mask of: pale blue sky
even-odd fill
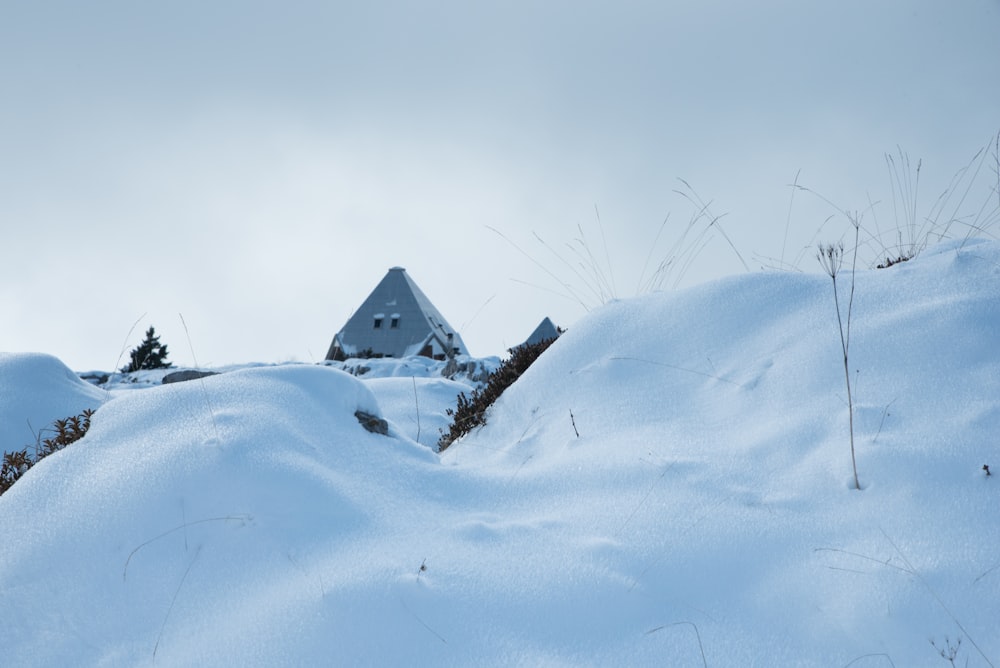
[[[631,296],[663,218],[672,216],[651,258],[664,259],[690,219],[692,204],[674,192],[682,177],[704,198],[752,271],[783,255],[810,272],[816,269],[809,247],[832,208],[803,193],[797,194],[786,234],[793,178],[851,211],[882,201],[867,219],[888,234],[896,225],[884,154],[901,148],[921,164],[918,216],[924,216],[953,177],[1000,128],[1000,1],[974,0],[959,3],[850,0],[836,3],[513,2],[503,3],[176,2],[0,3],[0,313],[0,350],[50,352],[78,370],[113,367],[132,322],[146,314],[127,345],[135,345],[148,324],[157,326],[177,363],[193,363],[178,313],[183,313],[200,364],[322,359],[331,338],[391,265],[402,265],[462,335],[474,355],[498,354],[527,337],[543,316],[569,327],[584,311],[558,283],[486,226],[498,229],[547,268],[582,291],[582,283],[531,235],[535,231],[567,258],[579,224],[598,259],[610,258],[617,296]],[[686,285],[746,270],[718,231],[711,231],[690,267],[671,276]],[[987,164],[967,201],[974,211],[997,183]],[[841,236],[847,223],[837,218],[823,227],[823,240]],[[599,207],[607,251],[595,220]]]

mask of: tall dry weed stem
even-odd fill
[[[853,424],[853,403],[849,364],[850,332],[855,284],[855,273],[860,224],[860,216],[854,215],[849,218],[855,230],[855,241],[852,257],[850,290],[846,313],[846,318],[842,315],[837,280],[843,265],[844,243],[820,245],[817,259],[825,271],[832,279],[836,311],[842,349],[849,414],[849,424],[850,446],[854,483],[855,489],[861,489],[857,471]]]

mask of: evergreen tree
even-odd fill
[[[131,360],[129,364],[121,369],[122,373],[126,373],[143,370],[169,368],[173,365],[165,360],[168,355],[167,346],[160,343],[159,338],[155,333],[154,327],[150,326],[146,333],[145,338],[139,346],[132,350],[130,354]]]

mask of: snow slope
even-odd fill
[[[935,647],[961,639],[955,663],[989,667],[1000,663],[1000,482],[981,468],[997,461],[1000,426],[1000,245],[993,241],[943,244],[889,270],[858,272],[851,344],[860,491],[852,489],[843,370],[830,279],[823,274],[747,274],[688,290],[611,303],[570,328],[491,409],[488,423],[439,455],[414,442],[414,379],[363,380],[324,366],[253,367],[187,383],[119,393],[98,410],[86,438],[36,465],[0,499],[0,624],[10,665],[444,665],[945,666]],[[390,417],[390,436],[370,434],[353,417],[357,409]],[[440,411],[446,387],[426,401],[427,412]]]
[[[11,452],[29,446],[31,453],[39,435],[42,440],[52,435],[47,430],[55,420],[78,415],[84,410],[98,408],[107,398],[107,393],[83,381],[59,360],[53,356],[39,353],[0,353],[0,452]]]

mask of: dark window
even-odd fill
[[[377,329],[381,328],[382,324],[382,318],[375,318],[374,321],[374,328]]]
[[[390,327],[394,329],[399,327],[399,318],[395,317],[391,319],[391,322]]]

